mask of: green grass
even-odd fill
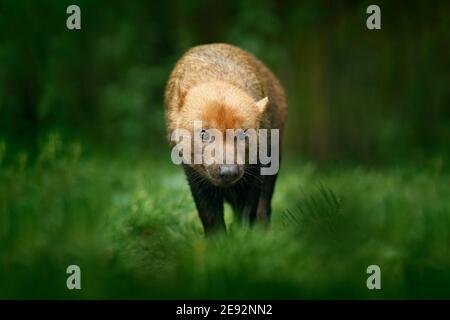
[[[80,145],[68,146],[65,151],[57,137],[53,137],[33,162],[24,155],[8,155],[5,147],[0,148],[0,159],[11,159],[0,163],[0,298],[282,298],[450,298],[450,197],[449,174],[430,169],[394,168],[380,170],[359,168],[341,168],[322,170],[308,163],[283,163],[274,197],[272,226],[269,231],[258,228],[245,228],[233,223],[231,212],[227,206],[226,218],[229,228],[228,235],[205,240],[197,214],[181,169],[164,160],[148,158],[124,160],[93,157],[80,158]],[[80,265],[82,272],[82,290],[66,290],[66,267],[71,264]],[[380,265],[382,275],[382,290],[369,291],[366,287],[366,267],[372,264]]]

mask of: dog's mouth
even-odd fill
[[[238,178],[233,181],[224,181],[217,179],[210,179],[211,183],[217,187],[223,187],[221,188],[231,187],[235,185],[240,179],[241,178]]]
[[[240,175],[237,177],[233,179],[224,179],[215,177],[208,172],[207,173],[209,180],[214,186],[224,188],[231,187],[233,186],[241,180],[242,176],[243,175]]]

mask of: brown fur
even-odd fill
[[[255,102],[267,96],[269,101],[266,111],[258,124],[260,127],[275,128],[282,130],[287,116],[287,109],[285,95],[280,82],[266,66],[251,54],[239,48],[226,44],[210,44],[195,47],[186,52],[177,63],[170,76],[167,85],[165,95],[166,118],[169,134],[177,127],[189,128],[183,111],[191,112],[194,110],[183,110],[188,94],[192,88],[201,85],[212,90],[222,88],[224,92],[205,92],[205,96],[215,96],[219,102],[226,99],[219,94],[230,94],[238,97],[242,91]],[[257,119],[255,110],[248,110],[246,122],[252,122],[252,117]],[[253,107],[246,101],[240,101],[243,104],[234,106],[241,109]],[[197,100],[199,109],[205,107],[201,102]],[[231,100],[235,103],[239,98]],[[212,83],[216,83],[216,85],[207,86]],[[199,97],[194,97],[199,100]]]
[[[286,99],[280,82],[264,64],[248,52],[227,44],[210,44],[195,47],[186,52],[175,66],[168,80],[165,95],[166,119],[169,137],[176,128],[187,129],[192,133],[194,121],[202,121],[202,127],[219,129],[224,135],[226,129],[279,129],[281,139],[287,115]],[[229,201],[236,213],[252,221],[256,219],[265,221],[269,220],[271,209],[271,200],[277,175],[269,176],[260,176],[256,167],[249,167],[239,172],[238,184],[221,189],[217,181],[217,174],[219,167],[212,165],[208,167],[197,164],[186,164],[184,167],[192,193],[206,233],[225,228],[223,216],[223,201]],[[198,183],[208,179],[210,183]]]

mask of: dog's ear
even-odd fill
[[[260,100],[257,102],[256,103],[256,107],[257,107],[259,112],[262,113],[264,112],[267,106],[269,99],[268,101],[268,97],[264,97],[264,98]]]

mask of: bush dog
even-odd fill
[[[287,107],[284,91],[279,81],[263,63],[251,54],[237,47],[226,44],[208,44],[194,47],[187,51],[176,64],[170,75],[165,92],[165,110],[168,133],[174,154],[183,158],[182,164],[206,235],[212,234],[219,230],[225,230],[224,213],[224,201],[229,202],[236,216],[240,221],[252,223],[256,221],[269,222],[271,211],[271,201],[278,172],[278,166],[273,170],[268,170],[267,157],[274,156],[278,158],[283,129],[287,115]],[[225,149],[214,149],[209,160],[205,162],[194,153],[198,151],[206,151],[208,143],[220,141]],[[250,147],[250,132],[256,133],[256,140],[259,150],[257,162],[250,163],[251,152],[256,153]],[[177,148],[178,129],[187,134],[193,140],[185,141],[184,149]],[[244,149],[237,150],[236,141],[244,141]],[[230,129],[238,133],[230,140],[227,135]],[[263,131],[268,132],[267,137],[268,141],[261,141]],[[267,152],[265,162],[261,160],[261,155]],[[271,161],[278,164],[279,160],[272,157]],[[227,158],[229,150],[232,159]],[[262,172],[263,167],[267,170],[266,174]],[[275,131],[277,139],[273,139]]]

